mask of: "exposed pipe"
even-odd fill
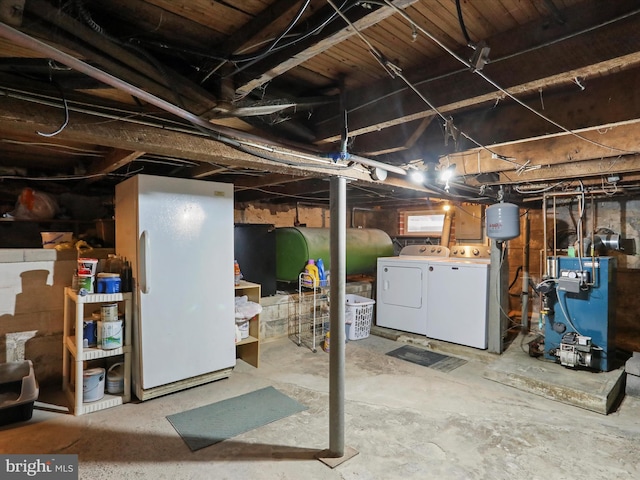
[[[524,234],[523,257],[523,268],[522,291],[522,311],[521,315],[522,329],[523,333],[527,333],[529,329],[528,304],[529,296],[528,297],[529,287],[529,253],[530,231],[530,225],[529,214],[527,210],[524,219]]]
[[[0,21],[0,35],[15,44],[43,54],[50,58],[84,74],[133,96],[206,130],[216,134],[215,140],[240,148],[240,140],[250,140],[263,143],[267,143],[264,138],[231,129],[226,127],[214,125],[198,116],[173,104],[153,95],[110,74],[88,64],[39,40],[25,34]],[[391,172],[406,175],[406,170],[365,158],[351,155],[351,159],[359,163],[384,169]]]
[[[207,121],[187,111],[126,82],[125,82],[110,74],[90,65],[43,42],[25,34],[3,23],[0,23],[0,35],[18,45],[44,54],[48,57],[84,74],[131,95],[159,108],[215,133],[231,136],[237,136],[238,132],[225,127],[214,127]],[[236,142],[227,142],[234,144]]]
[[[405,169],[387,164],[374,160],[359,156],[360,155],[349,154],[348,158],[361,164],[369,166],[383,169],[387,171],[402,175],[407,175],[407,171]]]
[[[540,270],[543,272],[542,278],[548,278],[547,252],[547,195],[545,192],[543,195],[542,209],[543,227],[543,262],[544,268]]]

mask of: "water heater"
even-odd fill
[[[488,237],[495,240],[502,241],[517,238],[520,234],[520,230],[519,209],[517,205],[509,203],[499,203],[487,207],[486,212],[486,232]]]

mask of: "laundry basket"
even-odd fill
[[[349,340],[356,340],[365,338],[369,336],[371,329],[375,300],[357,295],[353,294],[348,294],[344,296],[346,301],[345,322],[348,331],[347,336]]]

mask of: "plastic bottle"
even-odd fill
[[[324,338],[323,346],[323,350],[326,352],[330,352],[330,333],[331,332],[327,331]]]
[[[234,281],[235,285],[239,285],[240,281],[242,278],[242,276],[238,261],[234,259]]]
[[[321,258],[318,258],[316,265],[318,270],[319,280],[319,285],[322,286],[326,286],[326,276],[323,261]]]
[[[305,274],[304,276],[308,286],[315,287],[320,284],[320,280],[317,266],[315,265],[315,261],[309,258],[308,263],[305,267]]]
[[[123,267],[123,263],[122,259],[119,255],[115,254],[109,254],[105,264],[104,273],[116,273],[120,274]]]
[[[125,259],[124,264],[122,270],[120,274],[121,282],[121,292],[132,292],[132,268],[128,260]]]

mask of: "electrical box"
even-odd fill
[[[558,280],[558,290],[574,293],[580,293],[580,291],[588,288],[589,280],[589,272],[577,270],[561,270]]]

